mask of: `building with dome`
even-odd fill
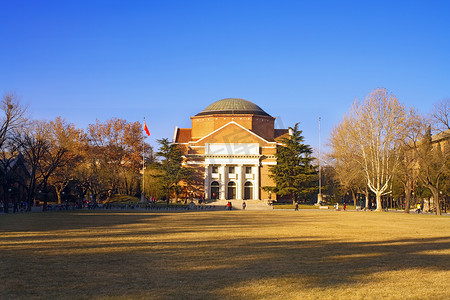
[[[240,200],[255,199],[275,199],[276,195],[271,195],[260,187],[274,185],[270,177],[269,166],[276,164],[275,152],[280,145],[280,138],[289,134],[287,129],[274,129],[275,119],[254,103],[243,99],[235,98],[228,98],[214,102],[196,115],[191,117],[191,128],[175,128],[173,139],[173,143],[180,145],[185,153],[185,163],[198,171],[202,178],[202,183],[195,188],[197,193],[204,194],[206,199],[236,199]]]

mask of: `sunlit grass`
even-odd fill
[[[222,211],[169,213],[136,211],[91,211],[0,215],[0,299],[25,298],[180,299],[373,299],[387,298],[408,299],[446,299],[450,297],[450,218],[415,214],[305,210],[299,212],[277,210],[273,211]]]

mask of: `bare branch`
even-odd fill
[[[0,124],[0,149],[3,148],[7,139],[10,138],[10,134],[18,130],[25,125],[26,121],[25,115],[27,108],[21,105],[19,99],[15,93],[5,93],[0,103],[0,111],[1,115]]]

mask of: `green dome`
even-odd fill
[[[211,104],[202,111],[196,115],[198,116],[216,114],[250,114],[266,116],[271,116],[268,114],[257,105],[249,101],[243,99],[237,98],[227,98],[215,102]]]

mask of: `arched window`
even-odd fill
[[[227,200],[236,199],[236,183],[232,181],[231,180],[228,184],[227,195]]]
[[[253,183],[251,182],[246,182],[244,185],[244,200],[253,199]]]

